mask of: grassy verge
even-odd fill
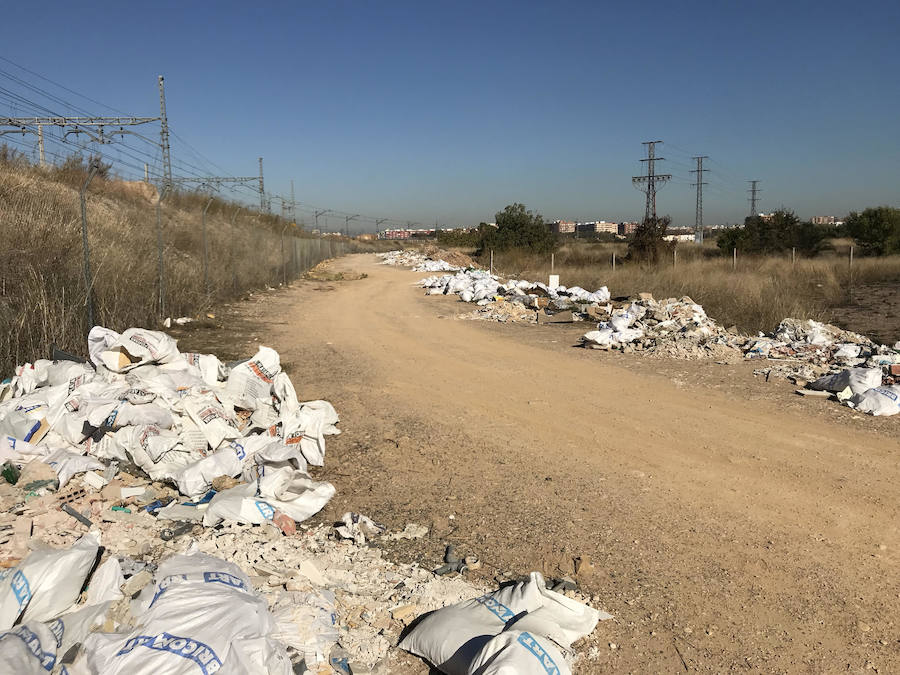
[[[83,274],[80,204],[77,186],[84,182],[84,172],[37,169],[21,162],[0,162],[0,234],[3,254],[0,272],[0,372],[6,377],[16,364],[47,356],[51,342],[72,353],[85,352],[86,318],[86,285]],[[215,303],[236,297],[245,291],[295,278],[322,260],[359,247],[355,242],[303,237],[289,227],[285,237],[285,263],[282,267],[282,232],[285,222],[275,216],[258,214],[222,200],[214,200],[207,213],[208,288],[204,283],[201,214],[208,198],[195,194],[176,194],[162,202],[162,227],[164,246],[165,316],[193,316]],[[119,330],[132,326],[156,327],[160,325],[155,191],[144,184],[95,178],[88,192],[87,209],[95,315],[95,323]]]

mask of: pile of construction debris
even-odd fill
[[[743,359],[760,359],[775,363],[754,372],[767,378],[772,375],[788,378],[800,384],[832,376],[846,379],[848,369],[868,368],[871,373],[866,381],[872,385],[864,391],[851,390],[845,385],[838,390],[824,388],[799,390],[805,395],[832,396],[858,410],[877,415],[890,415],[900,413],[900,341],[892,347],[876,344],[864,336],[813,320],[785,319],[771,335],[743,336],[734,327],[725,329],[708,316],[703,307],[688,297],[655,300],[650,293],[641,293],[638,298],[612,300],[606,286],[592,293],[578,287],[551,286],[538,282],[507,280],[481,269],[467,268],[454,273],[424,278],[419,283],[429,295],[457,295],[463,302],[477,304],[477,309],[461,314],[459,318],[524,323],[568,323],[582,321],[597,321],[596,329],[586,332],[581,338],[581,345],[589,349],[620,350],[625,353],[639,352],[657,356],[692,359],[711,358],[717,361],[733,362]],[[384,253],[387,264],[421,266],[424,258],[421,253],[406,251],[402,257]],[[428,258],[436,270],[441,259]]]
[[[296,673],[391,673],[401,631],[422,614],[467,603],[484,608],[485,589],[447,572],[463,572],[473,556],[433,572],[414,565],[396,565],[383,559],[378,541],[422,537],[429,530],[413,523],[397,534],[358,514],[346,514],[338,525],[303,526],[335,494],[332,484],[312,479],[307,467],[324,465],[325,436],[338,433],[336,412],[326,401],[300,402],[276,352],[263,346],[252,359],[226,365],[213,355],[180,353],[170,335],[132,328],[120,335],[97,326],[89,335],[89,362],[64,354],[18,367],[0,386],[0,660],[15,673]],[[595,619],[581,624],[579,636],[591,632],[599,616],[570,591],[564,599],[571,611],[528,628],[538,641],[548,641],[575,616]],[[484,633],[485,643],[504,631],[502,625]],[[563,644],[561,653],[570,661],[573,655]],[[524,609],[536,612],[547,600]],[[429,659],[439,656],[409,648]],[[564,658],[558,672],[569,672]]]

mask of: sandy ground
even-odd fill
[[[212,350],[230,356],[249,355],[257,343],[277,348],[302,400],[327,398],[339,409],[345,434],[330,441],[323,476],[335,484],[339,493],[318,519],[335,520],[346,510],[360,511],[397,529],[413,521],[433,528],[427,539],[399,544],[389,555],[436,566],[446,542],[480,556],[486,566],[476,575],[502,579],[541,569],[548,576],[572,575],[575,557],[587,561],[577,580],[616,620],[602,623],[581,650],[577,672],[900,672],[900,442],[900,418],[869,419],[828,401],[800,399],[786,382],[753,377],[754,364],[671,361],[572,348],[584,326],[516,326],[454,319],[464,307],[450,298],[425,297],[412,283],[424,275],[378,265],[374,256],[350,256],[333,263],[333,270],[368,274],[355,281],[301,282],[287,290],[258,295],[221,311],[214,322],[179,334],[181,349]]]

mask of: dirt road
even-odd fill
[[[784,385],[754,381],[752,367],[634,358],[570,348],[582,327],[510,326],[454,319],[461,307],[449,298],[426,297],[412,283],[423,275],[375,264],[375,256],[352,256],[336,262],[334,269],[367,273],[357,281],[308,282],[233,307],[226,328],[185,334],[183,348],[229,348],[244,354],[257,341],[278,349],[302,399],[327,398],[339,409],[345,434],[330,442],[324,475],[336,485],[338,494],[321,518],[334,519],[346,510],[357,510],[397,528],[414,521],[433,527],[428,539],[404,544],[389,554],[436,565],[445,541],[482,557],[485,577],[522,575],[535,568],[550,576],[573,575],[573,559],[582,555],[587,563],[577,579],[617,619],[600,625],[583,653],[578,672],[865,672],[900,672],[900,539],[898,419],[867,420],[830,402],[800,400]]]

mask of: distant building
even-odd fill
[[[667,234],[663,237],[665,241],[678,242],[682,241],[685,242],[696,242],[695,236],[693,232],[683,233],[673,233]]]
[[[550,230],[556,234],[572,234],[575,232],[576,224],[572,221],[564,221],[558,220],[553,222],[549,223]]]
[[[602,221],[590,221],[575,224],[575,231],[581,234],[596,234],[603,233],[616,234],[618,229],[618,224],[600,220]]]
[[[618,224],[617,229],[617,234],[619,235],[626,236],[632,234],[638,226],[638,222],[634,221],[629,222],[623,222]]]
[[[841,223],[836,217],[832,216],[815,216],[811,218],[811,223],[818,225],[836,225]]]
[[[402,239],[408,239],[410,236],[410,231],[405,229],[388,229],[378,233],[379,239],[397,240]]]
[[[384,230],[378,233],[378,239],[396,240],[413,238],[420,239],[434,237],[436,233],[436,229],[392,229]]]

